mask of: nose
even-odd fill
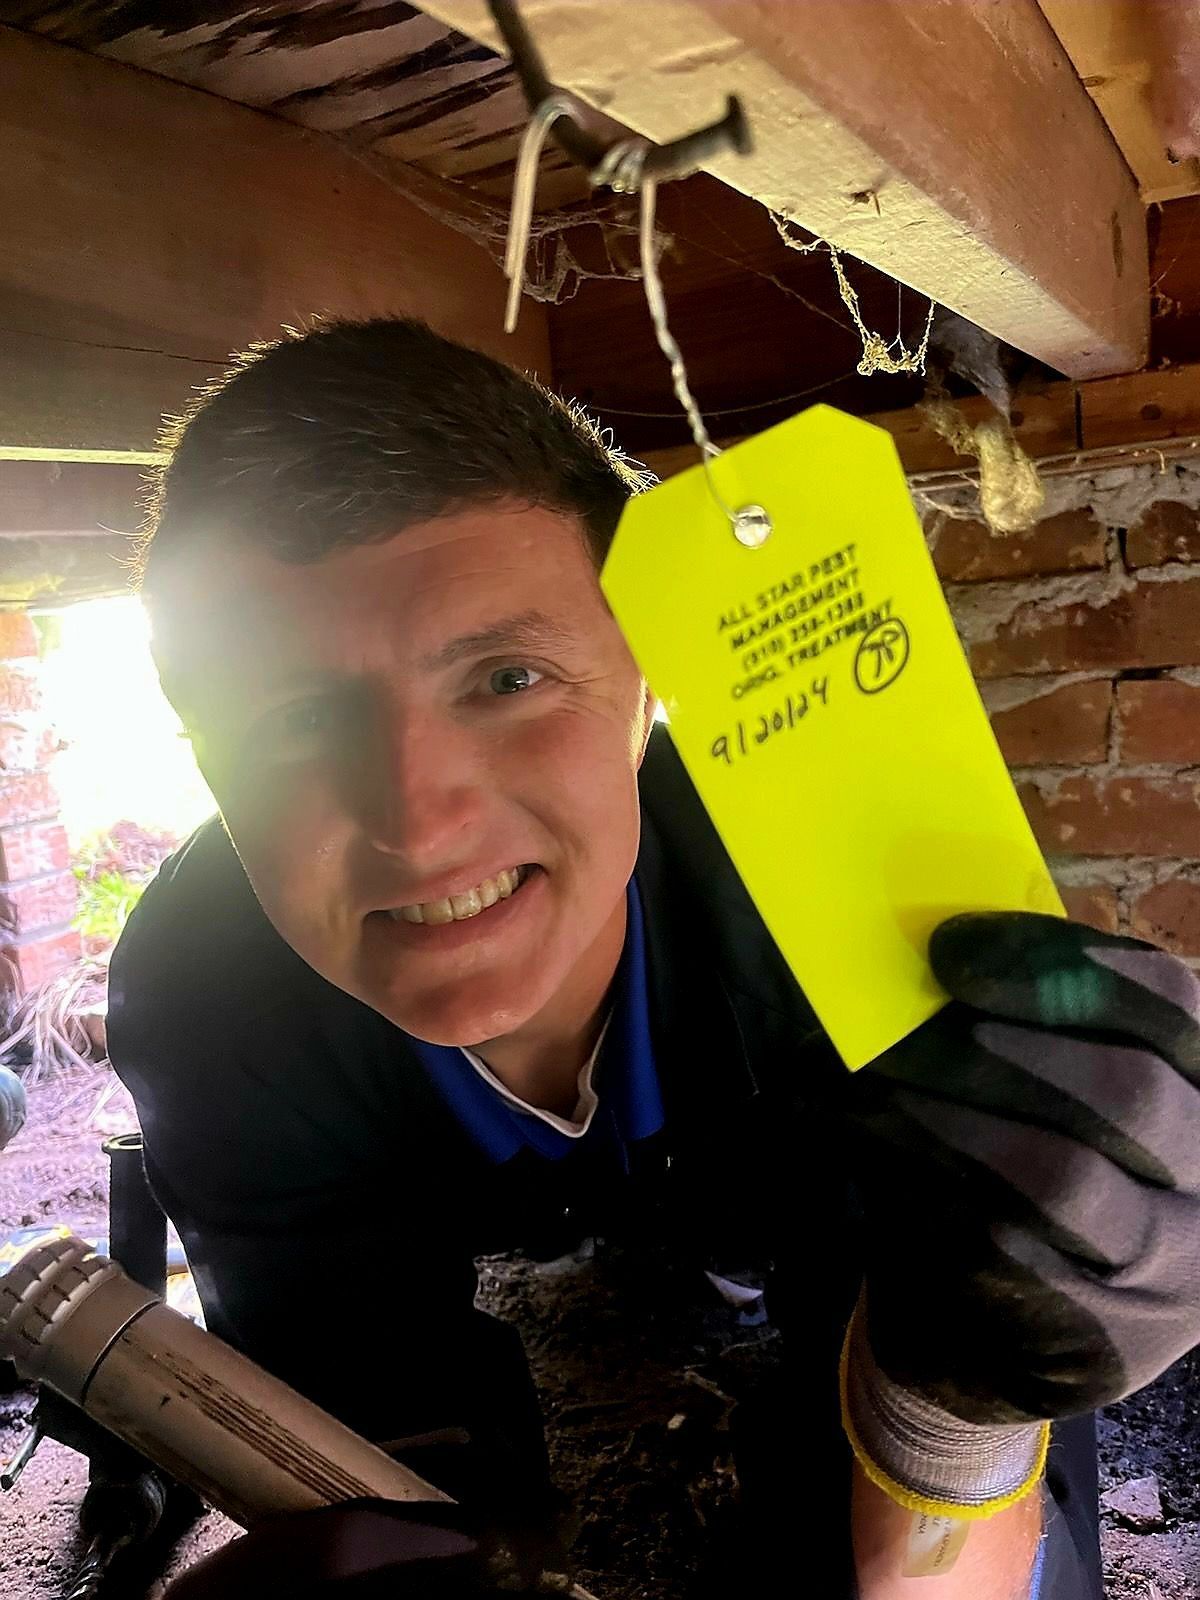
[[[445,718],[395,711],[390,714],[377,742],[379,757],[369,778],[367,824],[371,842],[381,852],[400,859],[413,874],[427,874],[453,865],[469,852],[483,816],[485,793],[482,761],[471,733]]]

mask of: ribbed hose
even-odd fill
[[[448,1497],[243,1356],[172,1309],[80,1239],[57,1239],[29,1251],[0,1281],[0,1355],[11,1357],[22,1377],[46,1384],[233,1520],[247,1527],[267,1516],[367,1496],[398,1500],[444,1500]]]

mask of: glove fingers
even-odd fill
[[[1102,1385],[1097,1383],[1093,1393],[1106,1405],[1150,1383],[1195,1345],[1195,1318],[1178,1314],[1191,1298],[1190,1291],[1200,1268],[1200,1249],[1195,1244],[1195,1213],[1184,1227],[1159,1230],[1143,1258],[1124,1271],[1075,1282],[1061,1302],[1071,1302],[1065,1325],[1085,1319],[1094,1328],[1104,1328],[1108,1352],[1103,1365],[1107,1370]],[[994,1241],[1008,1261],[1039,1282],[1053,1282],[1062,1268],[1051,1246],[1026,1230],[1002,1222],[993,1229]],[[1047,1368],[1070,1366],[1072,1339],[1077,1355],[1080,1342],[1076,1333],[1046,1346]]]
[[[1089,1146],[1140,1180],[1180,1190],[1200,1189],[1200,1142],[1194,1137],[1198,1105],[1195,1089],[1162,1057],[1139,1047],[1060,1035],[1048,1049],[1045,1035],[1036,1029],[1010,1023],[983,1021],[975,1029],[976,1040],[992,1057],[1010,1066],[1025,1083],[1026,1113]],[[1031,1107],[1030,1099],[1053,1101],[1056,1113],[1046,1120]]]
[[[897,1081],[945,1099],[1059,1131],[1090,1146],[1143,1182],[1183,1189],[1200,1188],[1200,1145],[1190,1131],[1197,1113],[1196,1091],[1161,1056],[1123,1044],[1059,1033],[1049,1040],[1043,1029],[975,1017],[965,1027],[957,1026],[951,1008],[882,1057],[852,1083],[851,1094],[868,1103],[879,1077]]]
[[[1052,1130],[1014,1122],[971,1107],[931,1102],[922,1095],[896,1088],[893,1108],[878,1131],[889,1145],[905,1143],[927,1163],[934,1152],[948,1182],[941,1186],[941,1201],[927,1217],[912,1216],[911,1228],[937,1234],[946,1213],[967,1210],[996,1221],[1019,1222],[1062,1252],[1102,1272],[1116,1270],[1138,1259],[1146,1250],[1152,1223],[1149,1191],[1094,1150]],[[972,1178],[992,1193],[972,1192]],[[997,1212],[997,1194],[1004,1196],[1004,1212]],[[895,1206],[904,1206],[903,1194],[893,1197]],[[926,1205],[931,1190],[925,1185]]]
[[[1103,933],[1059,918],[1031,913],[988,912],[959,915],[940,925],[930,940],[929,956],[936,978],[953,997],[981,1011],[1038,1026],[1095,1030],[1121,1034],[1153,1048],[1194,1084],[1200,1084],[1200,981],[1181,963],[1141,941]]]
[[[1074,1300],[1081,1269],[1045,1240],[1034,1240],[1022,1222],[995,1220],[995,1205],[986,1210],[969,1180],[958,1179],[957,1190],[935,1186],[928,1163],[920,1192],[903,1183],[912,1161],[881,1147],[870,1164],[895,1225],[886,1237],[876,1237],[868,1266],[868,1314],[872,1347],[881,1367],[896,1382],[929,1396],[957,1417],[981,1424],[1006,1424],[1063,1415],[1092,1408],[1123,1382],[1124,1371],[1103,1326]],[[1008,1247],[1013,1238],[1025,1239],[1026,1249],[1013,1254]],[[1037,1272],[1022,1264],[1033,1250]],[[1088,1283],[1104,1281],[1085,1268]]]

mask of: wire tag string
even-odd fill
[[[635,138],[614,143],[589,175],[593,187],[608,185],[615,193],[640,195],[639,246],[643,287],[656,339],[669,364],[673,390],[684,412],[700,456],[709,494],[728,520],[736,539],[748,548],[761,548],[773,530],[772,520],[763,506],[751,504],[734,511],[719,493],[709,462],[722,453],[711,439],[689,383],[682,352],[668,325],[665,294],[658,268],[655,227],[657,180],[643,170],[650,145],[645,139]],[[522,137],[516,168],[504,269],[509,282],[505,327],[511,334],[517,324],[530,231],[539,158],[549,129],[561,117],[577,117],[573,100],[557,92],[538,105]]]
[[[768,513],[760,505],[747,505],[735,511],[729,507],[717,489],[710,466],[710,460],[721,453],[711,440],[690,386],[681,350],[668,325],[665,295],[658,268],[655,234],[657,184],[655,179],[640,172],[646,150],[630,154],[637,162],[640,196],[640,220],[639,241],[644,292],[658,344],[669,364],[674,392],[686,414],[693,437],[699,451],[709,493],[730,522],[735,538],[749,548],[759,548],[771,534],[773,526]]]

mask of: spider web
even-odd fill
[[[613,195],[602,200],[536,212],[531,220],[523,289],[535,301],[557,305],[575,298],[584,282],[596,280],[642,281],[643,275],[636,251],[639,222],[625,199]],[[347,152],[430,216],[474,240],[502,268],[511,220],[510,206],[491,201],[463,184],[389,161],[345,140]],[[784,246],[801,254],[828,251],[838,293],[862,348],[856,371],[862,375],[924,373],[936,303],[931,298],[919,343],[909,350],[899,329],[892,340],[865,325],[857,293],[847,275],[841,250],[821,236],[798,237],[796,220],[772,210],[768,212]],[[597,246],[603,261],[599,268],[582,260],[572,244],[587,229],[589,259]],[[621,243],[628,241],[631,259],[622,260]]]

